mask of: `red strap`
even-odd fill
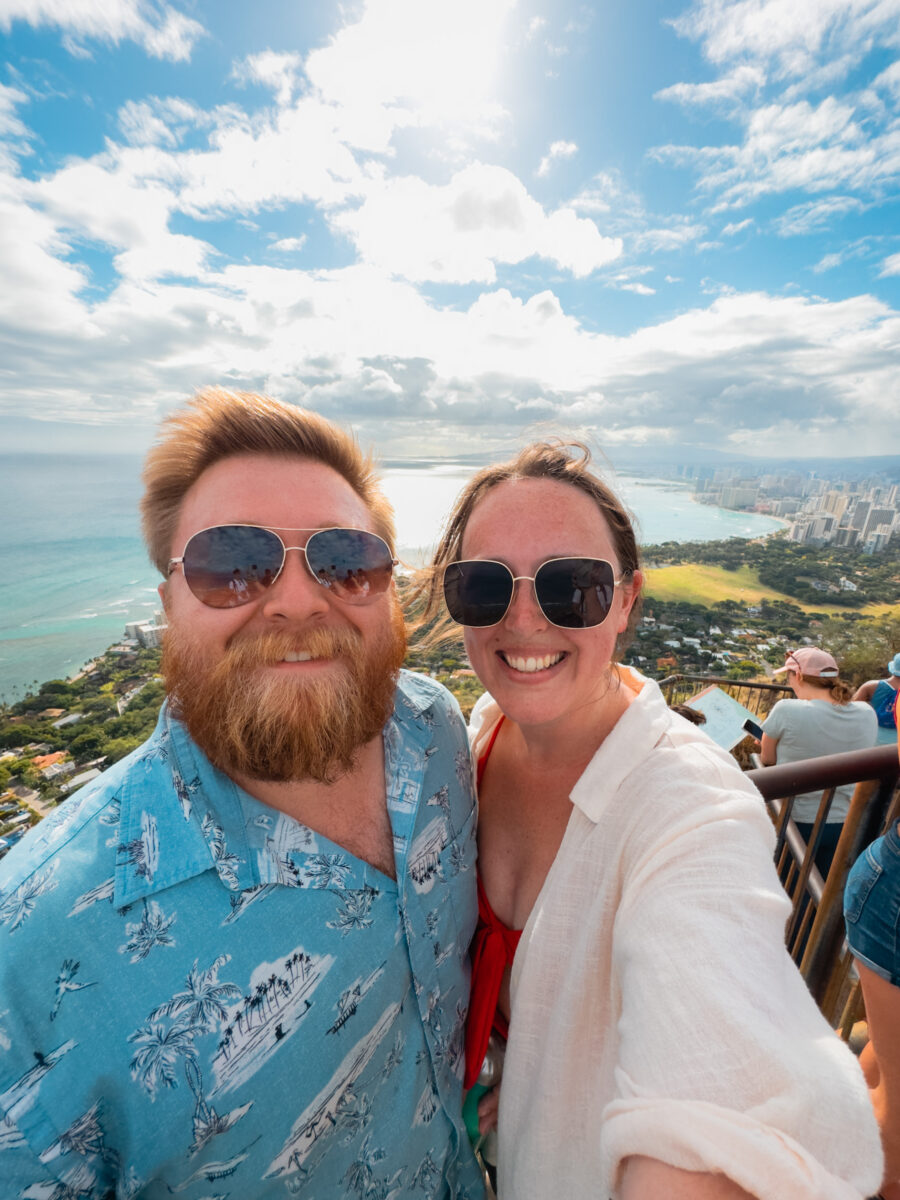
[[[468,1089],[473,1085],[481,1070],[492,1029],[496,1028],[503,1038],[508,1037],[508,1025],[497,1006],[505,968],[512,965],[522,930],[509,930],[495,915],[485,894],[480,875],[477,879],[479,921],[471,948],[472,964],[472,984],[466,1030],[466,1064],[464,1088]]]

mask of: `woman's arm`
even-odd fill
[[[768,734],[764,732],[761,739],[761,749],[760,760],[763,766],[775,765],[777,760],[777,751],[778,739],[774,738]]]
[[[896,1200],[900,1195],[900,989],[876,974],[862,963],[856,963],[862,987],[871,1046],[877,1065],[877,1080],[870,1094],[877,1119],[880,1125],[885,1153],[885,1175],[881,1190],[886,1200]]]
[[[756,1200],[753,1196],[723,1175],[685,1171],[647,1157],[635,1156],[627,1159],[623,1165],[621,1193],[622,1200],[655,1200],[659,1197],[664,1197],[668,1200]]]

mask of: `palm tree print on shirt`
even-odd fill
[[[119,953],[131,953],[130,963],[137,963],[147,958],[154,946],[175,946],[175,939],[170,936],[168,931],[176,920],[176,914],[167,917],[158,903],[154,900],[145,898],[142,902],[142,917],[139,923],[126,923],[127,942],[119,947]]]
[[[136,874],[146,879],[152,884],[156,870],[159,864],[159,845],[157,820],[144,810],[141,815],[141,837],[119,845],[119,851],[134,868]]]
[[[56,990],[55,1001],[49,1017],[51,1022],[56,1018],[64,996],[70,992],[79,991],[96,985],[97,981],[85,982],[75,982],[74,978],[80,968],[80,962],[70,959],[65,959],[56,978]]]
[[[261,963],[253,970],[246,995],[238,992],[239,1002],[225,1010],[222,1032],[212,1061],[216,1082],[209,1095],[227,1092],[246,1082],[274,1054],[280,1043],[296,1031],[311,1006],[311,996],[335,962],[333,955],[309,955],[300,945],[277,963]]]
[[[49,866],[36,872],[4,899],[0,905],[0,925],[9,924],[11,932],[15,932],[33,912],[38,897],[53,890],[58,886],[58,882],[54,877],[59,865],[59,860],[54,859]]]
[[[151,1012],[146,1023],[128,1037],[139,1047],[131,1061],[131,1077],[140,1082],[153,1100],[160,1086],[171,1088],[177,1087],[179,1063],[195,1100],[193,1119],[194,1140],[191,1149],[195,1151],[219,1133],[231,1127],[248,1110],[249,1104],[222,1117],[209,1105],[204,1094],[203,1079],[195,1039],[216,1029],[228,1014],[227,1001],[241,996],[240,989],[234,983],[219,983],[218,972],[231,958],[224,955],[216,958],[210,968],[200,971],[195,960],[183,990]]]

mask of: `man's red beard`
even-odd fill
[[[329,783],[351,769],[357,751],[381,731],[392,711],[397,674],[406,650],[405,628],[399,608],[393,605],[388,625],[377,641],[369,642],[354,627],[311,629],[302,634],[270,633],[233,640],[219,660],[211,663],[186,628],[170,624],[165,639],[161,670],[174,711],[212,763],[229,775],[276,782],[311,780]],[[282,661],[287,653],[300,651],[335,660],[329,668],[303,679],[301,672],[264,669]]]

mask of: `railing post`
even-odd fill
[[[812,994],[828,1018],[827,999],[833,1004],[836,997],[828,995],[844,937],[843,894],[849,869],[859,855],[880,833],[894,790],[895,778],[860,782],[855,788],[849,812],[844,822],[832,865],[828,875],[800,968]]]

